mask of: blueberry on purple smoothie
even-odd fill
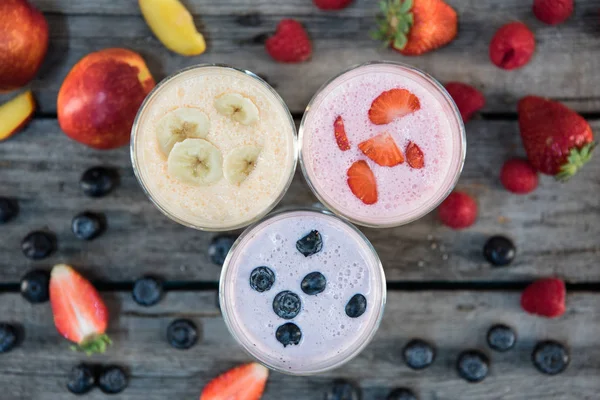
[[[88,212],[87,211],[77,215],[73,218],[71,226],[73,234],[79,239],[88,241],[96,238],[104,232],[105,228],[105,219],[104,215],[98,213]]]
[[[311,232],[296,242],[296,249],[306,257],[317,253],[321,251],[323,246],[323,242],[320,233],[316,230],[312,230]]]
[[[270,290],[275,281],[275,275],[272,270],[265,266],[261,266],[256,268],[251,272],[250,279],[250,286],[256,291],[261,293]]]
[[[429,343],[421,339],[411,339],[405,346],[402,351],[403,358],[405,362],[411,369],[418,370],[424,369],[430,366],[434,362],[436,354],[435,347]]]
[[[352,382],[344,379],[336,379],[331,387],[325,396],[325,400],[362,400],[362,391],[359,386]]]
[[[220,235],[213,238],[209,246],[208,253],[210,259],[213,264],[217,265],[222,266],[225,260],[228,253],[236,239],[236,237],[231,235]]]
[[[149,276],[145,276],[135,281],[133,286],[132,295],[133,298],[136,303],[142,306],[148,307],[157,304],[161,300],[163,293],[163,286],[161,281],[156,278]]]
[[[399,388],[392,390],[388,395],[386,399],[387,400],[418,400],[414,392],[407,388]]]
[[[167,329],[167,340],[173,348],[185,350],[190,348],[197,342],[198,338],[197,327],[192,321],[185,319],[179,319],[172,322]]]
[[[301,342],[302,334],[300,328],[296,324],[292,323],[285,323],[277,328],[276,333],[276,338],[285,348],[289,345],[297,345]]]
[[[537,344],[532,354],[532,360],[534,365],[541,373],[549,375],[555,375],[564,371],[567,367],[570,361],[569,353],[566,347],[560,343],[552,340],[544,341]]]
[[[80,364],[72,368],[69,374],[67,384],[67,388],[71,393],[76,394],[84,394],[90,391],[94,387],[95,383],[95,375],[92,367],[84,364]]]
[[[513,348],[516,342],[516,335],[513,329],[503,324],[498,324],[493,326],[488,330],[487,337],[487,341],[490,348],[496,351],[501,352],[505,352]]]
[[[9,352],[10,351],[17,346],[18,340],[18,332],[15,326],[8,323],[0,323],[0,354]]]
[[[299,296],[293,292],[285,290],[281,292],[276,295],[273,301],[273,309],[276,314],[280,317],[284,319],[292,319],[296,317],[299,313],[301,309],[302,304]]]
[[[17,216],[19,211],[18,207],[18,203],[14,200],[8,198],[0,197],[0,224],[8,222]]]
[[[489,360],[487,356],[478,350],[468,350],[461,353],[458,358],[456,367],[460,377],[471,383],[476,383],[485,379],[489,371]]]
[[[109,394],[116,394],[122,392],[128,385],[128,378],[126,373],[121,367],[115,366],[109,366],[104,368],[98,378],[98,386],[104,393]]]
[[[345,311],[348,317],[353,318],[357,318],[364,314],[366,310],[367,306],[367,301],[364,295],[358,293],[353,296],[348,302],[345,307]]]
[[[40,260],[45,258],[54,252],[56,245],[56,237],[51,233],[43,231],[35,231],[28,234],[21,242],[21,248],[24,255],[28,258],[34,260]]]
[[[309,295],[315,295],[320,293],[324,291],[326,287],[326,278],[322,273],[318,272],[311,272],[304,277],[301,283],[301,288],[303,292]]]
[[[42,303],[49,300],[49,286],[50,276],[49,272],[41,270],[33,270],[25,274],[21,280],[20,285],[20,291],[22,296],[31,303]]]
[[[516,251],[513,241],[504,236],[497,235],[489,238],[485,244],[483,252],[486,259],[489,262],[494,266],[502,267],[511,263],[515,257]]]
[[[85,171],[80,180],[80,185],[83,191],[87,196],[94,197],[102,197],[108,194],[116,185],[118,178],[117,171],[111,168],[99,167],[94,167]]]

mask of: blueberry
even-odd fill
[[[114,394],[122,392],[128,385],[128,378],[126,373],[121,367],[115,366],[108,366],[103,369],[98,378],[98,386],[104,393],[109,394]]]
[[[256,268],[251,272],[250,279],[250,286],[255,290],[262,293],[263,292],[270,290],[275,281],[275,275],[272,270],[265,266],[261,266]]]
[[[39,270],[34,270],[25,274],[21,280],[20,285],[20,290],[23,297],[31,303],[42,303],[49,300],[49,287],[50,275],[47,271]]]
[[[171,346],[178,349],[188,349],[195,345],[198,339],[198,335],[196,325],[192,321],[185,319],[179,319],[172,322],[167,329],[167,339]]]
[[[35,260],[43,259],[49,256],[55,249],[56,237],[51,233],[43,231],[35,231],[28,234],[22,241],[21,246],[23,254],[28,258]]]
[[[84,364],[80,364],[72,368],[69,374],[68,380],[66,385],[68,390],[72,393],[77,394],[84,394],[90,391],[94,387],[95,383],[95,375],[92,367]]]
[[[78,239],[85,240],[93,240],[105,231],[105,217],[101,214],[90,212],[84,212],[77,215],[73,218],[71,227],[74,234]]]
[[[386,400],[418,400],[416,396],[410,389],[406,388],[398,388],[390,392],[387,397]]]
[[[102,197],[108,194],[116,185],[118,177],[117,171],[111,168],[99,167],[94,167],[85,171],[80,180],[80,185],[83,191],[87,196],[94,197]]]
[[[558,342],[551,340],[543,341],[537,344],[532,354],[532,360],[534,365],[541,373],[549,375],[555,375],[564,371],[567,367],[570,361],[570,358],[568,350],[565,346]]]
[[[324,291],[326,287],[326,278],[322,273],[318,272],[311,272],[304,277],[301,283],[301,288],[303,292],[309,295],[315,295],[320,293]]]
[[[487,356],[478,350],[467,350],[460,354],[457,361],[457,369],[459,376],[469,382],[474,383],[479,382],[485,379],[489,371],[489,360]]]
[[[296,324],[292,323],[285,323],[277,328],[276,333],[276,339],[285,347],[289,345],[298,345],[302,337],[302,333],[300,329]]]
[[[221,235],[213,238],[209,246],[208,253],[211,261],[216,265],[222,266],[228,253],[236,239],[236,237],[229,235]]]
[[[429,367],[434,362],[436,355],[435,347],[426,341],[419,339],[412,339],[404,346],[402,353],[405,363],[411,368],[415,370],[420,370]]]
[[[163,293],[163,289],[162,282],[154,277],[147,276],[139,279],[134,282],[132,293],[132,297],[137,304],[148,307],[157,304],[161,300]]]
[[[516,342],[516,335],[512,328],[502,324],[498,324],[493,326],[488,330],[487,337],[487,341],[490,348],[497,351],[501,352],[505,352],[513,348]]]
[[[13,349],[17,345],[18,339],[18,332],[15,326],[7,323],[0,323],[0,354],[8,352]]]
[[[509,238],[502,236],[491,236],[484,245],[484,251],[483,249],[484,256],[488,262],[495,266],[505,266],[511,263],[515,257],[516,251],[514,244]]]
[[[15,200],[2,197],[0,197],[0,224],[8,222],[17,216],[19,211],[18,204]]]
[[[361,294],[355,294],[348,302],[345,307],[345,311],[348,317],[353,318],[357,318],[364,314],[366,310],[367,305],[367,301],[365,297]]]
[[[276,314],[280,317],[284,319],[292,319],[298,315],[301,309],[302,304],[299,296],[291,291],[282,291],[275,296],[273,303],[273,309]]]
[[[296,249],[306,257],[317,253],[321,251],[323,246],[323,242],[320,233],[316,230],[312,230],[311,232],[296,242]]]
[[[362,396],[362,392],[360,388],[355,383],[342,379],[336,379],[332,386],[326,394],[325,400],[361,400]]]

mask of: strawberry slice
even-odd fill
[[[413,142],[409,142],[409,143],[406,149],[406,155],[407,161],[410,166],[415,169],[420,169],[424,167],[424,155],[422,151],[418,145]]]
[[[334,132],[336,141],[338,146],[341,151],[346,151],[351,148],[349,143],[345,129],[343,120],[341,116],[338,116],[334,123]]]
[[[363,142],[358,145],[359,149],[369,158],[379,165],[391,167],[404,163],[404,158],[402,153],[389,133],[384,132]]]
[[[406,89],[391,89],[382,93],[374,100],[368,113],[370,121],[374,124],[379,125],[387,124],[391,122],[396,118],[400,118],[417,111],[420,109],[420,102],[417,96],[416,96]]]
[[[51,306],[54,317],[55,325],[59,333],[67,339],[77,344],[73,349],[84,351],[89,355],[95,353],[103,353],[111,341],[105,333],[107,327],[109,314],[106,307],[98,293],[91,283],[69,266],[64,264],[60,264],[53,267],[49,286]]]
[[[256,363],[249,363],[232,369],[215,378],[206,385],[200,396],[200,400],[259,400],[263,393],[269,373],[268,369],[260,364]]]
[[[378,199],[377,184],[373,173],[366,161],[360,160],[353,163],[347,172],[347,182],[353,194],[364,203],[368,205],[376,203]]]

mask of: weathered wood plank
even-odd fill
[[[299,400],[320,399],[333,378],[342,377],[357,380],[365,390],[365,399],[382,399],[393,386],[409,386],[419,393],[421,400],[552,399],[595,399],[600,388],[597,378],[600,368],[600,344],[597,333],[600,328],[599,294],[575,294],[568,297],[568,314],[557,320],[546,320],[527,315],[520,310],[517,293],[463,292],[390,292],[382,326],[374,340],[359,357],[340,369],[315,377],[299,378],[272,373],[263,399],[268,400],[291,398]],[[68,344],[54,330],[48,305],[33,306],[22,300],[18,294],[0,294],[0,319],[22,322],[26,337],[21,347],[0,356],[0,385],[3,389],[2,400],[64,398],[68,396],[64,387],[67,371],[81,360],[102,364],[117,363],[128,368],[132,377],[129,388],[122,395],[129,399],[160,400],[167,398],[195,399],[208,380],[220,372],[249,359],[230,337],[215,305],[216,292],[169,292],[163,302],[150,309],[135,305],[128,294],[103,293],[112,312],[109,334],[115,342],[105,355],[88,357],[69,351]],[[570,348],[572,362],[562,375],[552,377],[543,376],[535,370],[530,361],[531,351],[536,342],[545,339],[564,341]],[[468,348],[480,348],[491,358],[491,375],[480,384],[469,384],[459,379],[454,369],[455,360],[459,352]],[[182,316],[192,319],[202,330],[202,340],[188,352],[171,349],[164,339],[166,326],[174,319]],[[437,346],[437,359],[429,369],[419,372],[411,371],[403,363],[400,353],[403,345],[414,336],[430,340]],[[490,325],[500,322],[512,325],[520,337],[514,350],[503,354],[491,352],[485,344],[485,334]],[[86,398],[95,399],[105,397],[96,389]]]
[[[278,90],[293,112],[300,113],[317,89],[330,78],[351,65],[377,59],[386,59],[409,63],[425,70],[442,81],[458,80],[469,82],[484,90],[487,98],[486,112],[515,112],[517,100],[524,95],[533,93],[559,99],[581,111],[600,112],[600,61],[597,37],[597,11],[600,7],[600,0],[578,1],[575,15],[566,23],[558,27],[549,27],[536,20],[531,12],[529,3],[515,0],[499,3],[493,0],[450,1],[458,10],[460,17],[460,35],[449,47],[420,57],[404,57],[390,50],[383,49],[369,37],[377,7],[376,1],[363,0],[338,13],[327,13],[317,10],[310,1],[298,0],[286,2],[231,0],[219,2],[190,1],[190,8],[197,14],[196,21],[208,38],[209,48],[205,54],[197,57],[185,58],[170,52],[157,41],[139,14],[136,2],[104,1],[85,2],[37,0],[37,4],[44,10],[52,13],[47,16],[51,27],[51,47],[42,71],[32,85],[43,113],[54,113],[56,109],[56,96],[62,81],[72,66],[87,53],[107,47],[128,47],[143,54],[156,78],[160,79],[181,68],[198,63],[224,63],[251,70],[266,77]],[[495,30],[504,23],[513,20],[522,20],[529,24],[537,36],[537,51],[531,63],[523,69],[509,72],[498,69],[488,60],[488,44]],[[314,56],[310,62],[294,65],[282,65],[271,60],[261,44],[252,39],[273,31],[282,16],[296,16],[305,24],[314,42]],[[260,18],[250,26],[240,24],[240,16],[249,12],[260,12]]]
[[[212,234],[181,227],[166,218],[147,200],[134,177],[126,148],[108,152],[94,151],[70,140],[60,132],[55,120],[36,120],[23,132],[0,145],[0,195],[17,197],[22,205],[18,219],[2,227],[0,246],[0,282],[16,282],[31,266],[47,267],[59,262],[69,262],[81,268],[92,277],[107,280],[132,280],[145,273],[162,274],[166,279],[216,281],[220,272],[219,266],[211,264],[206,254]],[[466,165],[458,186],[479,198],[480,214],[477,224],[466,231],[456,232],[440,225],[434,213],[408,226],[384,230],[365,229],[380,254],[389,281],[449,280],[462,281],[519,281],[556,274],[574,282],[600,281],[600,270],[597,265],[600,249],[600,197],[600,158],[596,158],[572,181],[563,186],[546,177],[536,192],[527,196],[512,195],[503,189],[498,179],[501,164],[509,157],[522,154],[516,122],[474,121],[467,125],[469,148]],[[104,199],[89,199],[80,191],[78,183],[83,170],[96,165],[117,166],[121,175],[120,187]],[[45,227],[57,233],[59,251],[47,260],[32,263],[21,254],[20,241],[30,231]],[[514,237],[518,255],[513,265],[506,268],[493,268],[486,264],[480,252],[487,236],[500,233]],[[107,215],[109,228],[103,236],[91,242],[78,241],[71,232],[69,223],[75,214],[85,210],[100,211]],[[282,205],[309,205],[316,202],[299,172]],[[600,121],[592,121],[593,128],[600,129]]]

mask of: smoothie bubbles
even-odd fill
[[[312,190],[322,203],[338,215],[356,224],[372,227],[390,227],[403,225],[420,218],[436,208],[453,189],[461,172],[466,151],[465,131],[460,114],[451,98],[442,86],[430,76],[409,66],[388,62],[371,62],[351,69],[339,75],[323,86],[309,103],[300,126],[300,159],[303,173]]]
[[[252,73],[218,65],[200,65],[179,72],[165,79],[149,94],[139,111],[132,129],[131,154],[134,170],[141,185],[154,204],[166,215],[175,221],[196,229],[219,231],[241,228],[263,217],[280,201],[290,184],[294,173],[297,159],[295,129],[294,122],[284,102],[268,84]]]

